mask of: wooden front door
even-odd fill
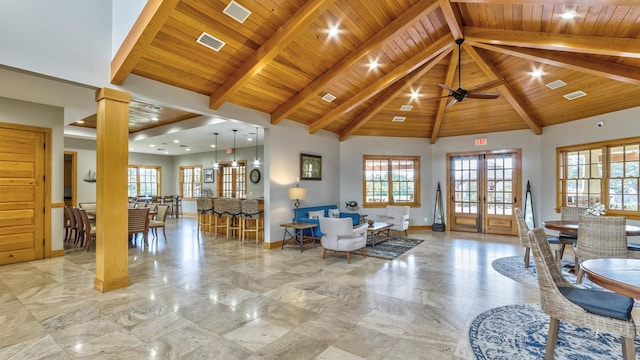
[[[505,150],[482,153],[449,156],[449,182],[448,193],[450,200],[450,205],[448,209],[448,220],[451,230],[495,234],[515,235],[517,228],[513,218],[513,209],[518,206],[518,196],[520,185],[520,152],[516,150],[512,151]]]
[[[44,190],[45,134],[26,130],[0,127],[0,265],[5,264],[44,258],[44,236],[45,217]]]

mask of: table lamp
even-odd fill
[[[295,213],[295,223],[298,223],[298,209],[300,205],[300,200],[305,200],[306,198],[306,188],[295,187],[293,188],[289,188],[288,191],[288,198],[291,200],[295,200],[294,204],[296,208]]]

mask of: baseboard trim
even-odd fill
[[[266,243],[268,242],[263,243],[263,247],[266,249],[269,249],[282,248],[282,245],[283,241],[281,240],[279,241],[274,242]]]
[[[50,258],[60,257],[65,255],[65,251],[63,250],[51,250],[50,253]]]

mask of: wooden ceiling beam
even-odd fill
[[[535,134],[540,135],[542,134],[542,127],[531,112],[528,109],[526,105],[509,85],[506,81],[497,87],[500,92],[519,115],[526,124]],[[465,50],[479,66],[484,73],[492,80],[503,80],[503,78],[492,63],[482,54],[469,44],[465,42],[462,46],[466,49]]]
[[[335,0],[328,1],[322,0],[307,0],[299,10],[263,44],[248,60],[213,93],[210,95],[209,108],[216,110],[221,106],[290,44],[294,37],[298,35],[300,29],[305,27],[317,19],[319,13],[325,10],[335,2]]]
[[[308,101],[311,97],[315,96],[332,81],[365,57],[385,44],[389,39],[398,35],[414,22],[432,12],[439,7],[437,0],[421,0],[383,29],[377,33],[361,46],[352,52],[336,64],[293,97],[277,108],[271,115],[271,124],[278,124],[297,109]]]
[[[373,83],[357,94],[335,108],[311,124],[308,131],[312,134],[320,130],[344,114],[348,113],[363,102],[378,94],[389,86],[437,56],[448,48],[454,45],[453,40],[449,34],[441,38],[406,61]]]
[[[460,18],[459,12],[454,10],[449,0],[437,0],[443,13],[448,26],[455,40],[463,38],[462,25],[461,16]]]
[[[485,29],[473,27],[465,27],[463,30],[465,35],[465,39],[470,41],[496,45],[502,45],[538,49],[573,52],[580,53],[636,58],[640,58],[640,39],[593,36],[558,34],[525,31]]]
[[[366,110],[358,119],[347,126],[340,134],[339,140],[343,141],[357,130],[372,118],[390,102],[396,99],[405,88],[411,85],[422,77],[437,64],[443,60],[451,51],[453,47],[446,49],[436,57],[415,71],[406,76],[392,85],[389,89],[384,92],[383,96],[376,101],[374,105]]]
[[[125,38],[110,64],[111,84],[122,85],[142,56],[145,51],[167,20],[172,12],[181,0],[148,0],[140,15]]]
[[[605,78],[640,86],[640,73],[637,68],[625,65],[575,54],[543,50],[537,50],[522,48],[507,47],[475,42],[469,42],[472,46],[516,57],[549,65],[581,72],[587,74]]]
[[[439,131],[444,117],[444,113],[451,98],[449,97],[443,97],[439,102],[439,104],[434,123],[430,140],[431,145],[435,143],[439,134]],[[454,80],[457,68],[457,60],[460,55],[458,47],[455,47],[451,60],[449,64],[445,78],[444,84],[451,84]],[[449,95],[449,91],[443,89],[441,92],[442,96],[446,96]]]

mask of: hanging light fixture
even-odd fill
[[[259,168],[260,166],[260,161],[258,157],[258,127],[256,127],[256,136],[255,153],[255,157],[253,167],[255,168]]]
[[[214,149],[215,156],[215,160],[213,166],[214,170],[215,169],[219,168],[218,157],[218,146],[217,148],[218,140],[218,134],[220,134],[216,132],[215,134],[214,132],[215,138],[215,151]]]
[[[237,167],[236,154],[236,135],[237,129],[235,129],[233,130],[234,134],[234,138],[233,153],[233,158],[232,167]]]

